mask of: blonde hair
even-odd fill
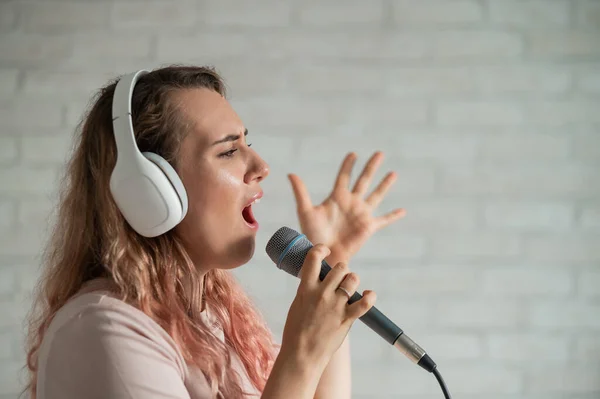
[[[56,313],[86,282],[99,277],[107,278],[113,282],[123,300],[134,305],[161,325],[178,344],[188,364],[197,366],[209,380],[214,396],[219,391],[226,397],[239,397],[243,395],[239,378],[230,366],[231,360],[227,347],[210,333],[200,317],[202,303],[217,320],[223,329],[226,343],[232,347],[239,356],[253,385],[262,392],[273,363],[275,346],[270,332],[263,320],[230,272],[217,269],[209,271],[202,281],[174,230],[154,238],[142,237],[132,230],[120,213],[109,191],[109,179],[116,160],[116,152],[111,115],[112,99],[117,79],[99,90],[78,128],[73,154],[67,165],[60,192],[57,218],[43,255],[43,274],[36,289],[37,296],[30,315],[27,348],[27,367],[30,371],[28,384],[23,392],[35,399],[39,347],[46,331]],[[172,99],[172,93],[180,89],[208,88],[225,96],[225,87],[221,78],[213,68],[173,65],[155,70],[141,78],[136,85],[132,101],[132,114],[136,140],[141,151],[152,151],[162,156],[177,170],[177,156],[181,142],[190,125],[178,110]]]

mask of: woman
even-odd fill
[[[289,310],[280,348],[274,343],[268,328],[228,270],[245,264],[253,256],[257,226],[251,211],[252,203],[263,195],[259,184],[269,174],[268,166],[246,142],[246,129],[225,98],[224,83],[215,71],[205,67],[169,66],[139,76],[131,98],[131,118],[138,150],[157,154],[169,163],[182,183],[188,206],[173,228],[156,235],[139,233],[124,215],[124,204],[111,192],[111,178],[116,162],[130,155],[115,145],[112,108],[116,81],[101,89],[82,123],[74,153],[68,167],[55,230],[47,247],[44,274],[40,282],[36,316],[31,319],[27,360],[31,378],[27,391],[34,398],[192,398],[260,396],[267,398],[346,398],[350,396],[349,347],[345,338],[350,325],[374,304],[375,294],[366,290],[363,300],[349,305],[346,292],[356,291],[360,278],[348,270],[346,263],[372,233],[404,215],[401,209],[377,218],[370,216],[396,177],[391,172],[366,199],[362,199],[373,174],[383,157],[379,152],[372,157],[352,191],[348,191],[349,177],[355,157],[352,153],[344,161],[330,197],[320,205],[313,206],[302,181],[296,176],[290,175],[302,230],[315,245],[304,263],[298,292]],[[318,281],[318,268],[323,257],[336,266],[322,283]]]

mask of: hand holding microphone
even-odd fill
[[[373,292],[367,291],[363,297],[354,290],[358,287],[359,278],[355,273],[348,273],[345,264],[339,264],[332,268],[324,259],[330,251],[322,245],[313,246],[306,236],[286,227],[281,227],[271,238],[267,244],[266,251],[277,267],[301,279],[297,294],[290,309],[284,330],[282,347],[296,354],[320,370],[339,347],[353,322],[358,318],[385,340],[421,367],[435,375],[446,398],[450,399],[450,395],[436,365],[423,349],[405,334],[403,330],[390,320],[374,306],[375,296]],[[345,291],[342,300],[335,296],[339,291]]]
[[[325,257],[330,254],[330,250],[323,245],[319,244],[309,250],[300,273],[301,280],[299,284],[296,296],[291,305],[283,332],[282,345],[282,350],[287,349],[297,354],[319,370],[324,370],[330,359],[343,342],[353,322],[368,311],[375,304],[376,296],[374,292],[368,292],[358,301],[349,305],[350,293],[355,292],[359,284],[359,278],[355,273],[350,272],[346,264],[338,263],[320,282],[321,265]]]

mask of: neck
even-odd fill
[[[198,272],[193,276],[189,279],[183,281],[184,289],[185,294],[189,301],[198,302],[200,303],[200,308],[202,312],[205,311],[204,291],[205,287],[205,279],[207,272]],[[193,286],[191,282],[193,278],[197,282],[198,282],[196,291],[194,292]]]

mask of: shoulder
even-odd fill
[[[59,392],[67,398],[71,393],[80,394],[92,392],[97,388],[105,395],[110,394],[117,398],[121,392],[129,392],[123,397],[136,397],[130,393],[132,389],[142,389],[145,385],[149,391],[161,388],[148,385],[152,381],[177,381],[181,386],[187,372],[184,360],[174,341],[155,321],[136,308],[101,291],[83,294],[71,300],[57,312],[44,337],[39,352],[39,367],[38,380],[40,391]],[[46,398],[56,397],[50,394]]]

